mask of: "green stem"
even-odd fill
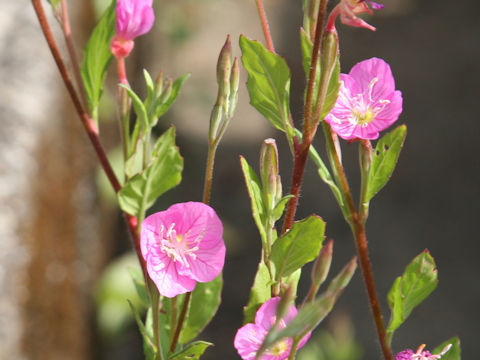
[[[299,342],[300,342],[301,338],[301,337],[296,336],[298,337],[294,337],[293,340],[290,352],[288,359],[289,360],[294,360],[296,356],[297,351]]]
[[[160,309],[159,294],[155,286],[151,286],[149,291],[152,305],[153,328],[154,336],[154,343],[157,349],[157,354],[155,360],[162,360],[164,359],[163,355],[162,346],[159,334],[159,317]]]
[[[215,143],[211,143],[208,148],[207,160],[206,167],[204,182],[203,198],[202,202],[208,205],[210,201],[212,182],[213,184],[213,176],[214,162],[217,146]]]
[[[191,292],[187,292],[185,297],[181,312],[175,329],[174,336],[171,343],[170,348],[170,352],[174,352],[178,342],[181,330],[183,326],[183,322],[184,322],[191,298],[192,294]]]
[[[174,342],[173,341],[173,337],[174,333],[173,330],[176,329],[177,317],[178,314],[177,313],[178,308],[177,307],[177,297],[175,297],[171,299],[171,324],[170,328],[171,330],[171,334],[170,343]]]

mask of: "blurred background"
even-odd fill
[[[29,1],[0,1],[0,359],[142,359],[141,342],[124,299],[134,296],[126,267],[135,263],[128,254],[131,248],[122,219],[112,199],[113,193],[101,180],[93,154],[59,78]],[[394,351],[426,343],[431,349],[453,335],[460,335],[464,360],[476,358],[480,318],[478,219],[480,212],[478,143],[480,124],[477,106],[480,95],[479,3],[474,1],[420,0],[384,0],[385,8],[367,21],[377,27],[377,32],[337,25],[340,38],[342,71],[347,73],[356,62],[375,56],[388,61],[404,98],[404,111],[399,121],[408,125],[408,136],[391,182],[373,199],[367,231],[375,276],[385,316],[388,320],[386,296],[395,277],[399,276],[412,258],[427,247],[437,262],[440,282],[434,293],[412,313],[409,319],[395,334]],[[145,92],[141,72],[146,67],[154,75],[160,71],[175,78],[188,71],[191,75],[173,108],[166,114],[161,126],[163,130],[173,123],[177,128],[178,144],[186,162],[182,184],[161,198],[152,211],[164,209],[174,202],[201,200],[208,120],[216,94],[215,68],[217,56],[227,34],[232,36],[235,56],[241,56],[237,43],[240,34],[264,42],[254,0],[164,0],[156,2],[156,25],[151,33],[139,39],[128,61],[130,84],[140,93]],[[280,149],[281,170],[285,193],[289,187],[292,163],[283,135],[276,131],[250,106],[245,87],[246,73],[242,72],[240,102],[217,156],[212,203],[224,222],[227,257],[224,273],[223,302],[215,319],[200,338],[215,343],[215,347],[207,350],[205,359],[239,359],[232,345],[236,329],[242,325],[242,314],[260,255],[260,240],[250,213],[250,206],[237,158],[243,154],[257,170],[261,140],[274,136]],[[300,359],[334,360],[381,359],[362,281],[359,271]],[[302,23],[301,0],[265,0],[277,52],[285,57],[292,71],[292,111],[295,122],[301,124],[304,75],[301,68],[298,30]],[[352,237],[328,188],[319,179],[313,166],[308,166],[296,218],[315,213],[327,220],[327,236],[335,240],[332,274],[337,272],[355,253]],[[70,1],[74,35],[80,52],[106,1]],[[102,139],[114,159],[119,132],[115,119],[115,78],[111,72],[105,94],[101,128]],[[357,146],[343,143],[344,160],[353,189],[358,188]],[[315,142],[317,148],[324,148],[321,136]],[[302,281],[300,296],[307,291]]]

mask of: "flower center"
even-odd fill
[[[191,257],[194,261],[196,258],[195,252],[199,249],[198,244],[202,236],[197,237],[196,239],[192,241],[186,239],[186,234],[177,234],[175,227],[175,223],[172,223],[166,232],[163,224],[160,229],[160,235],[159,233],[161,251],[166,254],[175,262],[179,262],[183,266],[188,268],[189,264],[187,258],[187,257]]]
[[[267,351],[267,352],[269,355],[278,356],[282,355],[287,351],[289,350],[289,345],[287,340],[285,339],[281,341],[279,341],[270,347]]]

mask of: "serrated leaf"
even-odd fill
[[[171,126],[157,141],[153,149],[151,162],[144,171],[136,175],[128,181],[124,187],[118,193],[119,204],[122,210],[132,215],[139,216],[143,216],[144,212],[151,206],[160,195],[177,185],[180,181],[183,167],[183,160],[175,143],[175,129]]]
[[[322,120],[328,114],[335,104],[337,99],[340,85],[340,66],[339,57],[338,55],[328,86],[324,101],[321,109],[320,120]],[[313,44],[304,30],[302,28],[300,32],[301,42],[301,46],[303,62],[303,66],[307,81],[308,83],[313,48]],[[315,85],[313,99],[317,99],[318,95],[321,70],[320,60],[318,61],[315,79]]]
[[[183,349],[179,352],[168,357],[168,360],[196,360],[200,358],[200,357],[208,347],[214,345],[208,342],[202,341],[197,341],[190,344]]]
[[[438,354],[442,352],[442,350],[444,350],[447,345],[451,344],[452,346],[449,351],[444,354],[441,358],[443,360],[461,360],[461,354],[460,339],[456,336],[444,342],[438,346],[430,353],[434,354]]]
[[[259,42],[248,39],[244,36],[240,36],[240,45],[242,52],[242,61],[244,66],[248,73],[247,87],[250,97],[250,103],[278,129],[282,131],[286,131],[286,125],[289,121],[290,108],[289,107],[290,85],[291,77],[289,68],[285,60],[280,56],[269,51]]]
[[[244,324],[254,322],[256,312],[261,305],[271,298],[271,287],[272,283],[268,269],[264,262],[260,261],[254,281],[253,285],[250,292],[250,296],[248,304],[244,308]]]
[[[372,164],[369,174],[367,189],[365,197],[366,202],[370,201],[375,195],[388,181],[395,167],[406,136],[407,129],[405,125],[401,125],[389,133],[383,136],[378,142],[373,154]]]
[[[241,155],[240,159],[242,170],[247,188],[248,193],[251,201],[252,215],[259,231],[263,243],[266,243],[266,231],[264,225],[265,224],[266,210],[262,198],[262,194],[260,182],[252,167],[248,163]]]
[[[147,321],[145,325],[141,319],[139,314],[130,301],[128,301],[131,309],[140,331],[143,340],[144,354],[146,360],[155,360],[158,350],[154,343],[153,338],[153,331],[152,327],[151,318],[149,322],[147,314]],[[148,310],[151,312],[151,309]]]
[[[93,31],[84,51],[84,59],[81,68],[81,73],[90,109],[94,118],[96,117],[98,106],[103,89],[103,85],[108,67],[113,57],[110,48],[110,42],[115,32],[115,10],[116,0],[114,0],[104,13]]]
[[[184,344],[193,339],[201,332],[214,316],[221,302],[221,294],[223,283],[222,276],[221,274],[209,283],[198,283],[193,291],[189,310],[180,335],[179,343]]]
[[[407,318],[415,307],[425,300],[436,287],[438,283],[438,279],[436,266],[434,260],[427,250],[419,255],[407,266],[403,275],[397,278],[388,294],[388,301],[391,312],[390,324],[387,329],[387,332],[391,338],[394,332]]]
[[[179,93],[183,85],[190,75],[189,73],[183,75],[174,81],[172,85],[172,90],[170,95],[166,101],[158,106],[155,113],[156,118],[160,117],[167,112],[174,102],[178,96]]]
[[[288,276],[305,264],[315,259],[318,255],[321,249],[324,238],[325,222],[318,216],[313,215],[299,222],[294,223],[291,229],[276,240],[272,247],[270,259],[275,266],[277,279],[284,276]]]
[[[142,272],[139,268],[135,268],[129,267],[128,270],[130,274],[131,278],[133,282],[138,295],[140,299],[146,307],[150,304],[150,301],[148,293],[146,289],[145,282]]]

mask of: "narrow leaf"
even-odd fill
[[[366,202],[370,201],[373,197],[388,181],[395,167],[406,136],[407,129],[405,125],[401,125],[389,133],[383,136],[378,142],[373,154],[373,158],[369,176],[365,200]]]
[[[181,174],[183,167],[183,160],[175,144],[175,130],[172,126],[156,142],[152,155],[152,159],[150,163],[144,171],[136,175],[128,181],[122,190],[118,193],[119,205],[126,212],[133,215],[138,216],[142,215],[155,201],[159,196],[179,183],[181,179]]]
[[[143,129],[148,129],[149,127],[149,121],[146,109],[143,102],[133,90],[127,86],[123,84],[120,84],[121,88],[122,87],[126,90],[128,95],[132,101],[133,106],[135,113],[137,116],[137,120],[138,122],[139,120],[143,127]]]
[[[262,195],[260,182],[255,172],[248,163],[241,155],[240,159],[242,170],[244,177],[247,189],[251,202],[252,214],[255,222],[259,231],[263,243],[267,242],[266,241],[266,231],[264,226],[265,222],[266,212],[264,204],[262,199]]]
[[[189,73],[183,75],[174,81],[172,85],[172,90],[170,95],[166,101],[158,106],[155,115],[157,119],[167,112],[172,105],[176,99],[183,85],[190,75]]]
[[[135,268],[129,267],[128,270],[130,274],[132,280],[136,289],[137,293],[139,297],[142,301],[145,306],[148,306],[150,303],[149,297],[146,288],[144,279],[141,271],[139,268]]]
[[[93,31],[84,51],[84,59],[81,68],[81,73],[85,88],[90,109],[95,119],[95,116],[103,89],[103,85],[108,67],[113,56],[110,50],[110,42],[115,32],[115,10],[116,0],[114,0],[104,13]]]
[[[152,360],[156,359],[156,355],[158,351],[154,343],[153,338],[153,329],[147,327],[142,321],[139,314],[130,301],[127,300],[130,306],[132,312],[136,321],[143,339],[144,349],[144,353],[146,360]],[[148,310],[151,312],[151,309]]]
[[[425,300],[436,287],[438,283],[438,279],[436,266],[434,260],[428,251],[424,251],[414,259],[406,268],[404,274],[396,279],[388,295],[388,301],[391,312],[391,316],[390,323],[387,330],[391,337],[393,333],[407,318],[415,307]]]
[[[193,339],[201,332],[214,316],[221,302],[221,293],[223,284],[222,275],[220,275],[209,283],[198,283],[193,291],[189,310],[181,332],[180,338],[179,340],[180,344],[184,344]]]
[[[277,280],[281,277],[290,275],[305,264],[315,259],[318,255],[321,249],[324,238],[325,222],[318,216],[312,215],[306,219],[296,223],[292,227],[289,231],[276,240],[272,247],[272,252],[270,258],[275,266]]]
[[[460,339],[456,336],[444,342],[438,346],[430,353],[434,354],[438,354],[442,352],[445,348],[447,346],[451,343],[452,346],[449,351],[444,354],[441,358],[443,360],[461,360],[461,354]]]
[[[168,360],[196,360],[200,358],[200,357],[208,347],[214,345],[208,342],[202,341],[197,341],[190,344],[183,349],[179,352],[168,357]]]
[[[259,42],[248,39],[244,36],[240,36],[240,45],[242,52],[242,61],[244,66],[248,73],[247,87],[250,95],[250,103],[278,129],[282,131],[286,131],[286,125],[289,121],[290,110],[289,105],[290,80],[291,78],[290,71],[286,62],[283,58],[269,51]]]

